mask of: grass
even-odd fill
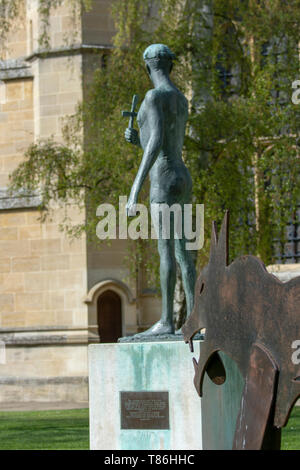
[[[282,431],[282,443],[281,448],[284,450],[300,450],[300,406],[296,406],[292,411],[290,418],[286,427]]]
[[[89,424],[88,409],[77,409],[73,410],[45,411],[4,412],[0,412],[0,449],[3,450],[66,450],[79,449],[77,450],[89,449]]]
[[[43,411],[7,412],[0,412],[0,450],[82,450],[89,449],[89,426],[88,409],[77,409],[75,410]],[[291,416],[287,427],[283,429],[282,436],[282,449],[287,450],[300,450],[300,407],[295,407]]]

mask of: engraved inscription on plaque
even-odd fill
[[[121,414],[121,429],[170,429],[169,424],[169,392],[120,392]]]

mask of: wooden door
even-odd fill
[[[97,305],[98,327],[100,339],[100,343],[106,343],[117,342],[118,338],[122,337],[122,320],[121,301],[120,296],[111,290],[107,290],[102,294],[98,297]]]

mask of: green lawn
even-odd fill
[[[27,449],[42,450],[52,450],[89,449],[89,443],[88,414],[88,409],[77,409],[75,410],[45,411],[7,412],[0,412],[0,450],[23,450]],[[300,450],[300,407],[295,407],[293,411],[287,427],[283,430],[282,449],[289,450]]]
[[[282,444],[281,448],[285,450],[300,450],[300,406],[296,406],[293,410],[287,425],[286,428],[283,428],[282,435]]]
[[[89,424],[88,409],[74,409],[76,410],[43,411],[7,412],[0,412],[0,450],[25,450],[29,449],[40,450],[54,450],[89,449]]]

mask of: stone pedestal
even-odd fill
[[[111,450],[183,450],[202,449],[201,402],[193,386],[193,380],[194,372],[192,362],[192,356],[187,345],[182,341],[134,343],[97,344],[89,345],[89,384],[90,406],[90,448],[94,450],[98,449]],[[121,429],[121,392],[146,392],[167,392],[169,404],[169,429]],[[195,357],[199,356],[200,341],[194,341]]]
[[[244,380],[235,362],[222,352],[219,352],[220,356],[223,362],[226,372],[226,380],[224,384],[220,386],[213,383],[209,378],[207,374],[205,374],[203,386],[203,396],[201,400],[202,410],[202,425],[203,449],[208,450],[231,450],[232,448],[237,418],[240,406],[244,385]]]

